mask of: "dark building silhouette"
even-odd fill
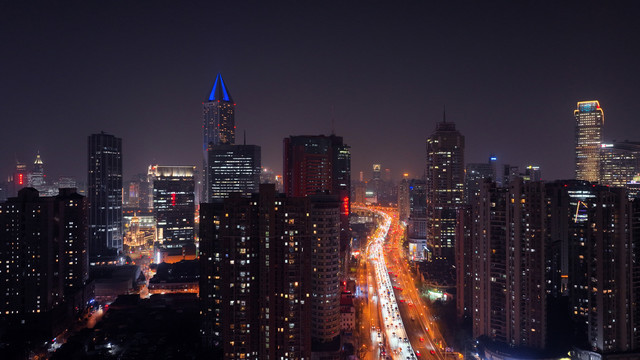
[[[89,204],[89,252],[90,258],[106,255],[112,255],[116,252],[122,251],[123,241],[123,228],[122,199],[123,184],[122,173],[122,140],[114,136],[103,132],[99,134],[93,134],[88,137],[88,175],[87,192]]]
[[[76,193],[74,189],[60,189],[60,195],[52,197],[39,197],[38,191],[33,188],[23,188],[18,195],[0,204],[0,261],[3,265],[3,269],[0,273],[0,281],[3,285],[3,289],[0,293],[0,326],[16,326],[20,328],[33,326],[34,335],[50,336],[58,333],[73,316],[74,311],[82,311],[92,295],[86,292],[85,286],[88,280],[87,229],[86,214],[86,198]]]
[[[317,136],[293,136],[284,139],[284,162],[283,167],[285,192],[289,197],[307,196],[321,192],[331,194],[339,197],[341,202],[340,219],[341,224],[340,243],[340,250],[341,254],[345,253],[350,238],[349,229],[350,198],[351,190],[350,170],[351,158],[349,146],[343,143],[343,138],[335,135],[325,136],[319,135]]]

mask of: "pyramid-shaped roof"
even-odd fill
[[[221,74],[218,74],[208,100],[211,101],[217,101],[215,100],[222,101],[233,102],[233,101],[226,87]]]

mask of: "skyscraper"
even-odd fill
[[[474,337],[486,336],[493,340],[515,346],[524,346],[544,350],[546,337],[545,262],[545,248],[546,214],[544,185],[540,182],[524,182],[519,178],[515,178],[508,187],[497,187],[495,182],[484,181],[471,207],[471,267],[472,277],[471,312]]]
[[[227,197],[232,193],[237,192],[246,197],[250,197],[252,193],[257,193],[259,189],[261,169],[261,147],[254,145],[217,145],[209,147],[208,156],[208,166],[209,182],[206,190],[209,195],[208,201],[219,201]]]
[[[592,182],[600,182],[600,151],[603,135],[603,129],[604,119],[603,110],[597,100],[592,101],[582,101],[577,103],[577,109],[573,111],[576,122],[575,135],[575,148],[576,152],[575,165],[575,176],[577,180],[584,180]]]
[[[210,197],[206,184],[210,184],[209,163],[208,151],[211,146],[224,145],[231,145],[235,144],[235,105],[221,75],[219,73],[216,78],[211,92],[207,100],[203,104],[203,185],[205,188],[202,195],[203,201],[207,201]]]
[[[98,134],[93,134],[88,137],[88,186],[87,191],[89,202],[89,253],[90,257],[105,255],[111,255],[122,250],[123,242],[122,194],[123,187],[122,170],[122,139],[102,132]]]
[[[638,260],[638,207],[636,202],[628,200],[624,189],[577,181],[557,181],[547,184],[549,226],[548,231],[551,242],[550,276],[551,294],[555,296],[568,296],[570,313],[583,337],[593,349],[603,353],[620,352],[638,348],[638,318],[633,306],[638,299],[640,266]]]
[[[195,185],[195,166],[162,166],[156,165],[150,167],[149,172],[153,180],[153,195],[154,213],[157,225],[158,241],[166,247],[179,247],[188,242],[193,242],[195,238],[194,228],[195,216],[195,201],[194,197]]]
[[[37,189],[41,189],[44,184],[45,184],[44,165],[39,153],[39,151],[33,164],[32,171],[28,175],[28,185]]]
[[[464,194],[464,156],[465,138],[456,129],[454,123],[448,122],[444,116],[443,121],[437,124],[435,132],[427,139],[426,187],[427,191],[427,241],[433,259],[447,260],[453,266],[454,258],[456,218],[457,209],[463,204]]]
[[[351,191],[350,170],[351,159],[349,146],[343,143],[343,138],[335,135],[326,136],[321,135],[317,136],[293,136],[284,139],[284,180],[285,192],[289,197],[306,196],[318,193],[324,193],[338,196],[341,202],[340,211],[341,232],[340,239],[340,249],[341,253],[345,252],[350,237],[349,230],[350,196]]]

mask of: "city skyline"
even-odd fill
[[[405,171],[418,178],[424,167],[424,140],[440,117],[442,106],[447,105],[449,118],[467,136],[468,162],[480,162],[493,153],[501,162],[520,165],[540,164],[544,179],[572,178],[573,145],[569,140],[574,128],[573,110],[578,101],[597,99],[608,112],[604,140],[633,140],[633,100],[640,75],[635,65],[640,54],[629,35],[637,30],[629,11],[636,4],[573,7],[568,4],[548,6],[519,5],[454,8],[447,5],[406,4],[394,7],[379,4],[362,7],[348,3],[335,12],[330,4],[308,9],[296,4],[277,4],[265,9],[263,4],[225,5],[225,16],[214,22],[205,17],[209,4],[149,7],[138,5],[80,5],[64,8],[49,4],[42,7],[5,5],[0,26],[8,35],[2,69],[9,69],[0,98],[4,128],[0,153],[4,154],[0,172],[4,177],[13,170],[15,158],[28,165],[39,150],[51,176],[71,175],[83,179],[85,161],[72,158],[82,150],[84,136],[104,130],[123,139],[125,180],[144,171],[150,163],[189,164],[198,163],[202,102],[206,101],[217,74],[221,72],[237,103],[237,131],[247,131],[247,142],[263,147],[263,165],[281,172],[281,140],[289,135],[339,133],[353,148],[353,172],[368,171],[374,162],[391,169],[397,181]],[[572,56],[584,49],[585,38],[594,50],[591,56]],[[28,95],[35,89],[45,94],[34,107]],[[217,44],[206,35],[219,31],[227,40]],[[26,121],[34,126],[29,135],[19,129]],[[158,139],[169,139],[170,146],[154,147]],[[393,132],[384,127],[394,123]]]

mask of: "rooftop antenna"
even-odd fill
[[[334,105],[332,105],[331,108],[331,135],[335,135],[335,112]]]
[[[446,123],[446,105],[443,105],[443,123]]]
[[[246,145],[246,130],[243,130],[243,139],[244,137],[243,141],[243,145]]]

